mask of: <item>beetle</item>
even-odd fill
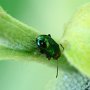
[[[57,70],[56,79],[58,75],[58,59],[61,55],[61,51],[58,44],[52,39],[50,34],[46,35],[39,35],[36,39],[36,44],[39,50],[42,54],[45,54],[49,61],[52,57],[54,60],[57,60]],[[64,47],[60,44],[63,49],[64,51]]]

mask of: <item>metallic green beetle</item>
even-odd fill
[[[57,73],[56,78],[58,75],[58,59],[61,55],[61,52],[58,44],[52,39],[50,34],[46,35],[39,35],[36,39],[36,43],[38,48],[42,54],[45,54],[49,61],[51,58],[52,58],[56,60],[57,60]],[[62,47],[64,49],[62,45],[60,44]]]

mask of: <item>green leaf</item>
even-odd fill
[[[70,63],[74,66],[81,72],[86,75],[90,77],[90,69],[89,71],[90,65],[90,3],[88,3],[78,10],[78,11],[67,25],[67,27],[65,29],[64,40],[66,40],[68,44],[67,47],[66,49],[65,47],[65,51],[64,54]]]
[[[1,55],[0,60],[2,60],[1,56],[2,58],[3,56],[3,59],[9,58],[10,60],[11,56],[12,58],[16,59],[14,58],[15,56],[15,55],[19,57],[18,53],[19,55],[19,53],[22,54],[23,57],[25,55],[21,53],[26,53],[26,56],[28,52],[30,54],[27,56],[30,56],[34,58],[36,58],[39,54],[37,48],[36,50],[36,45],[35,40],[36,42],[36,37],[41,33],[37,31],[33,28],[31,27],[29,27],[26,25],[15,19],[9,15],[0,7],[0,57]],[[7,52],[8,50],[8,54],[7,56]],[[11,55],[10,59],[9,57]],[[4,53],[4,57],[3,55]]]

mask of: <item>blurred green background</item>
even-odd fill
[[[82,5],[90,1],[90,0],[53,0],[0,0],[0,5],[9,13],[14,17],[27,24],[34,27],[42,32],[46,34],[50,33],[54,38],[58,38],[60,39],[63,33],[64,27],[66,23],[67,23],[78,8]],[[50,67],[46,65],[37,62],[33,62],[9,61],[0,61],[0,90],[53,90],[55,85],[55,81],[56,83],[57,81],[55,77],[56,73],[56,68]]]

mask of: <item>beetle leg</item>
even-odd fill
[[[52,57],[48,57],[48,60],[52,59],[50,58]]]
[[[52,37],[50,36],[52,35],[48,34],[49,37]]]
[[[64,50],[64,48],[62,44],[59,45],[63,48],[63,52]]]
[[[46,56],[48,59],[49,61],[51,58],[51,56],[47,55]]]
[[[57,62],[57,68],[56,79],[58,76],[58,59]]]

